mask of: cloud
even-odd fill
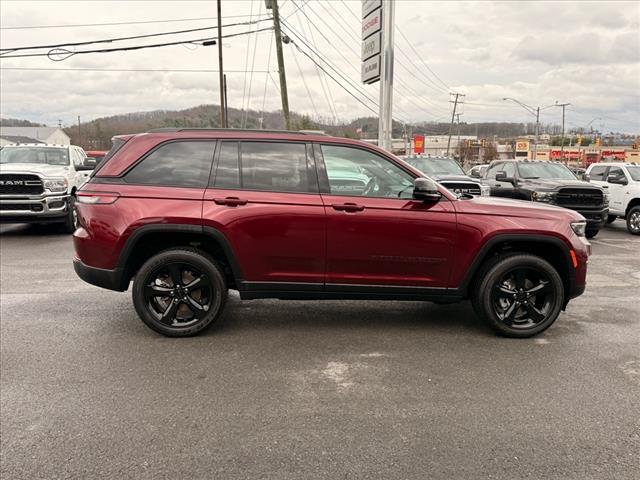
[[[640,131],[640,7],[637,2],[434,2],[410,1],[396,2],[396,23],[403,35],[396,33],[395,116],[408,121],[427,121],[450,116],[449,89],[467,92],[463,121],[528,121],[528,113],[516,106],[505,106],[502,97],[511,96],[534,105],[544,105],[559,100],[573,102],[577,115],[596,117],[603,114],[622,121],[607,120],[607,129]],[[76,56],[57,64],[44,58],[1,60],[0,66],[75,70],[2,70],[0,77],[0,114],[51,123],[74,123],[78,114],[84,119],[134,111],[184,108],[205,103],[218,103],[218,73],[204,70],[217,70],[217,48],[176,46],[130,52]],[[330,67],[324,66],[342,86],[317,69],[305,55],[297,54],[302,76],[293,58],[295,46],[285,44],[284,51],[291,109],[309,114],[329,117],[331,98],[342,121],[377,112],[378,86],[360,84],[359,31],[360,2],[324,2],[324,9],[310,1],[299,12],[291,1],[282,5],[283,29],[292,28],[303,34],[310,45],[371,99],[349,87]],[[168,1],[155,3],[151,12],[147,1],[129,1],[125,10],[116,2],[56,2],[55,10],[46,2],[2,1],[2,26],[80,24],[216,17],[215,2]],[[268,55],[274,32],[259,33],[253,78],[243,73],[253,65],[253,49],[247,58],[247,45],[254,46],[254,36],[230,38],[222,41],[230,107],[250,103],[252,108],[280,109],[275,49]],[[0,31],[2,47],[79,41],[211,26],[211,20]],[[223,2],[223,14],[227,23],[246,21],[264,5],[263,0]],[[86,69],[189,69],[203,72],[95,72]],[[224,29],[228,32],[243,32],[255,27],[246,25]],[[449,88],[444,87],[422,63],[422,58]],[[121,42],[126,45],[150,43],[155,39]],[[549,120],[557,119],[556,108],[547,111]],[[326,96],[320,82],[328,82],[330,98]],[[362,100],[365,106],[356,101],[345,88]],[[167,38],[196,38],[185,34]],[[336,34],[326,28],[322,20],[331,25]],[[313,104],[303,82],[303,75],[311,94]]]

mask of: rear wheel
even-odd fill
[[[626,217],[627,227],[629,232],[635,235],[640,235],[640,206],[635,206],[629,211]]]
[[[211,257],[195,249],[187,248],[178,248],[163,251],[147,260],[137,273],[132,292],[134,306],[139,316],[147,326],[164,335],[174,337],[191,336],[210,326],[218,317],[224,306],[227,296],[227,289],[221,269]]]
[[[599,230],[600,229],[591,229],[587,228],[585,232],[586,239],[587,238],[593,238],[598,234]]]
[[[555,322],[561,310],[564,299],[564,290],[561,278],[552,265],[542,258],[527,254],[516,254],[505,257],[497,257],[484,267],[472,295],[472,302],[477,314],[495,330],[508,337],[521,338],[531,337],[545,330]]]
[[[609,224],[613,223],[617,218],[617,216],[613,215],[608,215],[606,223]]]

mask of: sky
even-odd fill
[[[461,122],[498,121],[533,122],[536,118],[519,105],[502,99],[509,96],[532,107],[542,106],[541,122],[560,124],[563,110],[550,104],[570,103],[566,110],[566,128],[590,128],[640,134],[640,2],[513,1],[445,2],[397,0],[395,10],[394,118],[406,123],[451,120],[450,91],[464,94]],[[219,103],[218,47],[187,44],[145,50],[52,57],[0,58],[0,114],[5,117],[26,119],[51,125],[74,125],[79,114],[83,120],[130,112],[182,109],[202,104]],[[363,115],[377,115],[378,85],[363,85],[360,81],[360,0],[279,0],[284,32],[294,41],[283,46],[290,110],[342,123]],[[216,26],[216,1],[0,1],[0,49],[106,39]],[[273,111],[281,108],[273,30],[222,39],[230,107]],[[271,27],[264,0],[222,0],[223,25],[253,22],[262,18],[267,21],[223,27],[224,36]],[[217,35],[215,30],[98,44],[102,48],[202,39]],[[64,47],[71,51],[92,48],[96,46]],[[337,82],[317,67],[309,57],[319,63]],[[29,52],[46,53],[51,49],[42,49]]]

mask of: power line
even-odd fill
[[[54,61],[62,61],[76,55],[94,53],[107,53],[125,51],[131,51],[152,48],[185,44],[192,44],[212,40],[211,36],[205,38],[186,40],[156,44],[151,44],[135,46],[113,48],[76,51],[72,51],[64,49],[53,49],[47,53],[25,54],[1,56],[0,59],[31,57],[40,57],[45,56]],[[272,30],[274,27],[267,27],[259,30],[229,34],[220,38],[228,38],[240,36],[262,31]],[[58,55],[65,57],[57,59],[52,57]]]
[[[159,36],[174,35],[209,30],[217,30],[217,26],[205,27],[198,28],[148,34],[124,37],[118,37],[106,39],[78,42],[71,42],[46,45],[28,46],[5,48],[0,48],[0,52],[13,52],[26,50],[47,49],[67,47],[81,46],[102,43],[110,43],[120,41],[155,37]],[[240,22],[222,25],[222,27],[231,27],[255,24],[269,19],[259,19],[254,21]]]
[[[451,91],[452,89],[435,73],[423,59],[404,34],[400,28],[396,26],[396,29],[414,52],[418,58],[435,78],[439,80],[442,85],[444,86],[447,91]]]
[[[218,73],[219,69],[125,69],[113,68],[115,69],[101,68],[51,68],[29,67],[0,67],[0,70],[25,71],[76,71],[80,72],[84,71],[89,72],[159,72],[182,73]],[[245,70],[229,70],[225,69],[224,73],[245,73]],[[271,70],[254,70],[254,73],[269,73]]]
[[[217,20],[217,17],[196,17],[198,18],[174,19],[141,21],[117,22],[102,23],[80,24],[54,25],[17,26],[0,27],[0,30],[10,30],[33,29],[66,28],[88,27],[101,26],[109,26],[130,25],[145,24],[168,23],[174,23],[209,20]],[[222,18],[245,18],[249,15],[229,15]]]
[[[322,75],[322,71],[314,64],[315,69],[317,74],[326,100],[331,113],[333,115],[334,121],[337,125],[338,121],[338,117],[334,102],[333,96],[329,87],[328,81],[325,76]],[[315,38],[311,25],[307,19],[307,24],[309,31],[311,39],[311,43],[314,49],[316,49],[316,45]],[[298,15],[298,19],[302,34],[306,36],[306,31],[303,24],[302,20]]]
[[[246,127],[248,120],[248,112],[251,101],[251,94],[253,78],[253,70],[255,66],[255,62],[257,49],[258,34],[256,31],[254,39],[254,47],[251,67],[250,74],[248,90],[247,95],[247,102],[245,115],[244,122],[244,126]],[[260,3],[258,14],[259,16],[262,11],[262,3]]]

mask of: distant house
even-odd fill
[[[23,136],[3,135],[0,138],[0,147],[10,144],[24,144],[45,143],[33,138]]]
[[[61,129],[57,127],[6,127],[2,126],[0,129],[0,137],[25,137],[36,140],[42,143],[50,144],[69,145],[70,143],[70,137]]]

